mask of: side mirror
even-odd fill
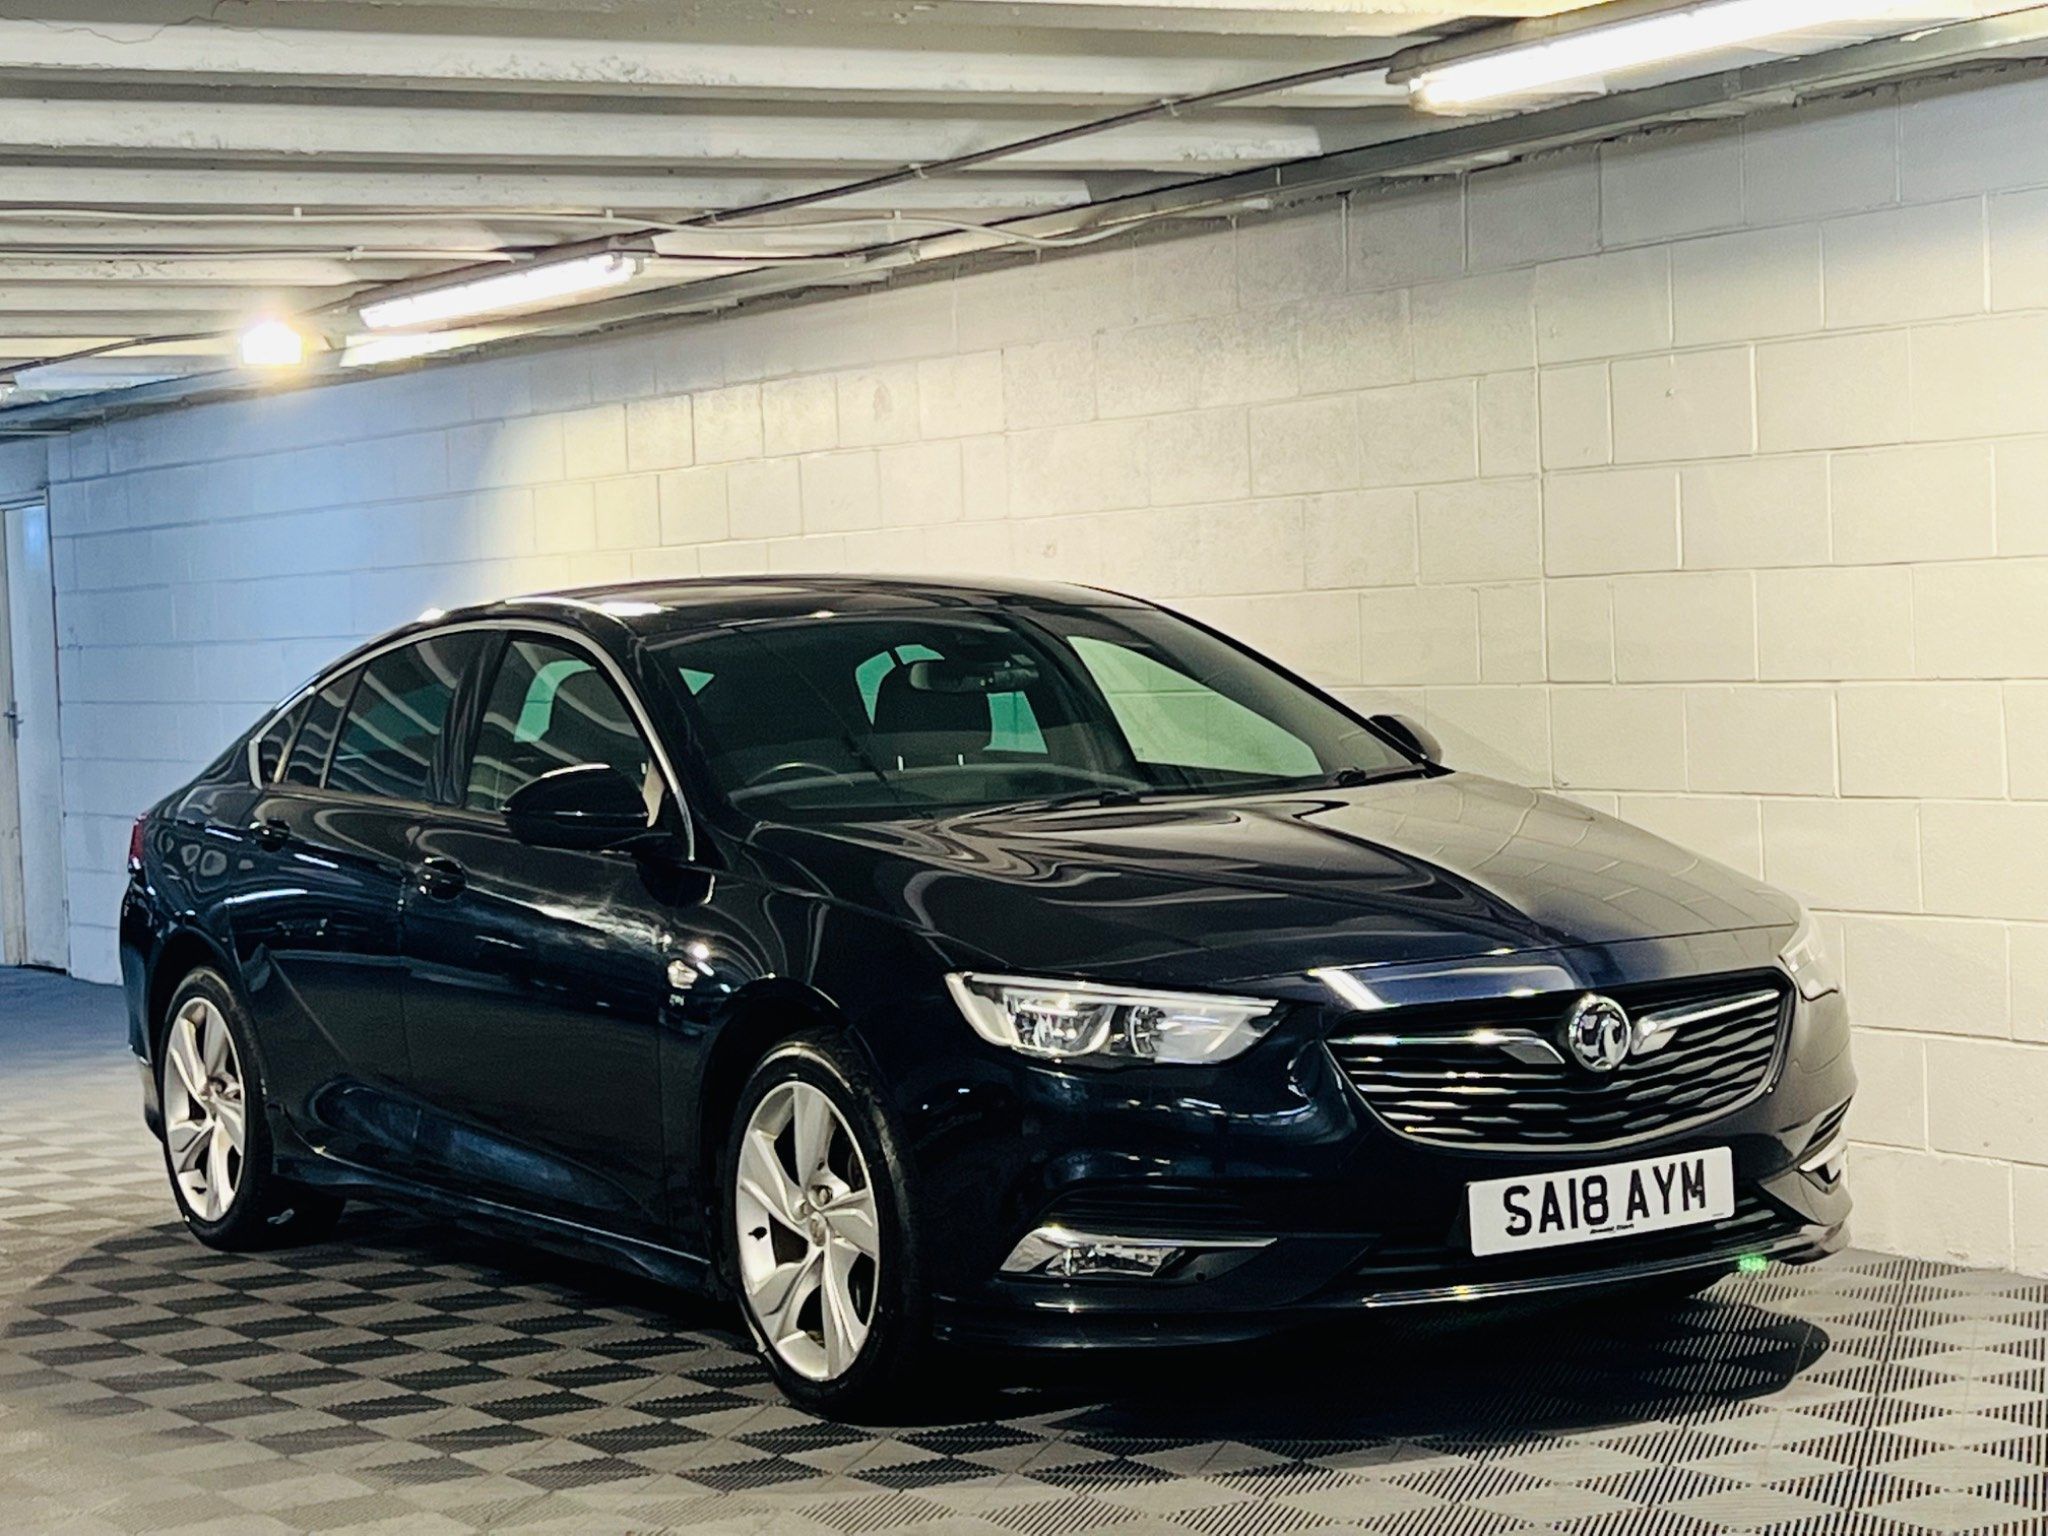
[[[612,849],[649,832],[649,816],[642,792],[620,770],[607,764],[583,764],[547,771],[512,794],[504,809],[508,828],[519,841],[537,847],[586,851]]]
[[[1443,758],[1441,745],[1435,736],[1424,726],[1404,716],[1395,714],[1379,714],[1369,717],[1369,722],[1398,745],[1408,750],[1428,763],[1439,764]]]

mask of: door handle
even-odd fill
[[[445,857],[435,856],[424,860],[415,871],[416,883],[423,894],[440,899],[449,899],[459,894],[466,886],[466,871],[459,863]]]
[[[289,825],[281,820],[272,817],[255,821],[249,829],[251,835],[260,848],[273,851],[280,848],[290,841],[292,834]]]

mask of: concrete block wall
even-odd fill
[[[1865,1087],[1853,1121],[1862,1241],[1902,1251],[2048,1272],[2048,558],[2048,136],[2014,131],[2048,117],[2048,82],[2018,73],[1671,133],[1232,227],[1150,236],[918,284],[545,353],[117,422],[52,444],[75,965],[106,977],[127,820],[297,680],[353,640],[436,605],[562,583],[771,569],[1023,572],[1109,584],[1182,604],[1303,668],[1353,700],[1420,713],[1463,765],[1558,788],[1803,894],[1824,914],[1854,998]]]

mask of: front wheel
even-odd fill
[[[232,1251],[272,1247],[315,1239],[331,1228],[343,1205],[339,1199],[300,1188],[280,1177],[271,1167],[271,1140],[263,1106],[262,1087],[245,1016],[223,977],[204,968],[186,977],[173,995],[157,1057],[166,1164],[177,1203],[189,1229],[207,1246]]]
[[[918,1248],[907,1220],[901,1161],[865,1065],[841,1037],[818,1030],[793,1037],[774,1048],[755,1068],[740,1098],[723,1166],[728,1282],[778,1384],[791,1400],[807,1408],[841,1413],[879,1406],[903,1393],[927,1349]]]

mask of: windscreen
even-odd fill
[[[713,779],[733,805],[764,819],[815,820],[942,813],[1095,794],[1189,794],[1315,784],[1347,769],[1379,774],[1412,765],[1353,716],[1225,641],[1158,609],[1018,606],[953,614],[818,615],[734,625],[669,641],[660,652],[686,696]]]

